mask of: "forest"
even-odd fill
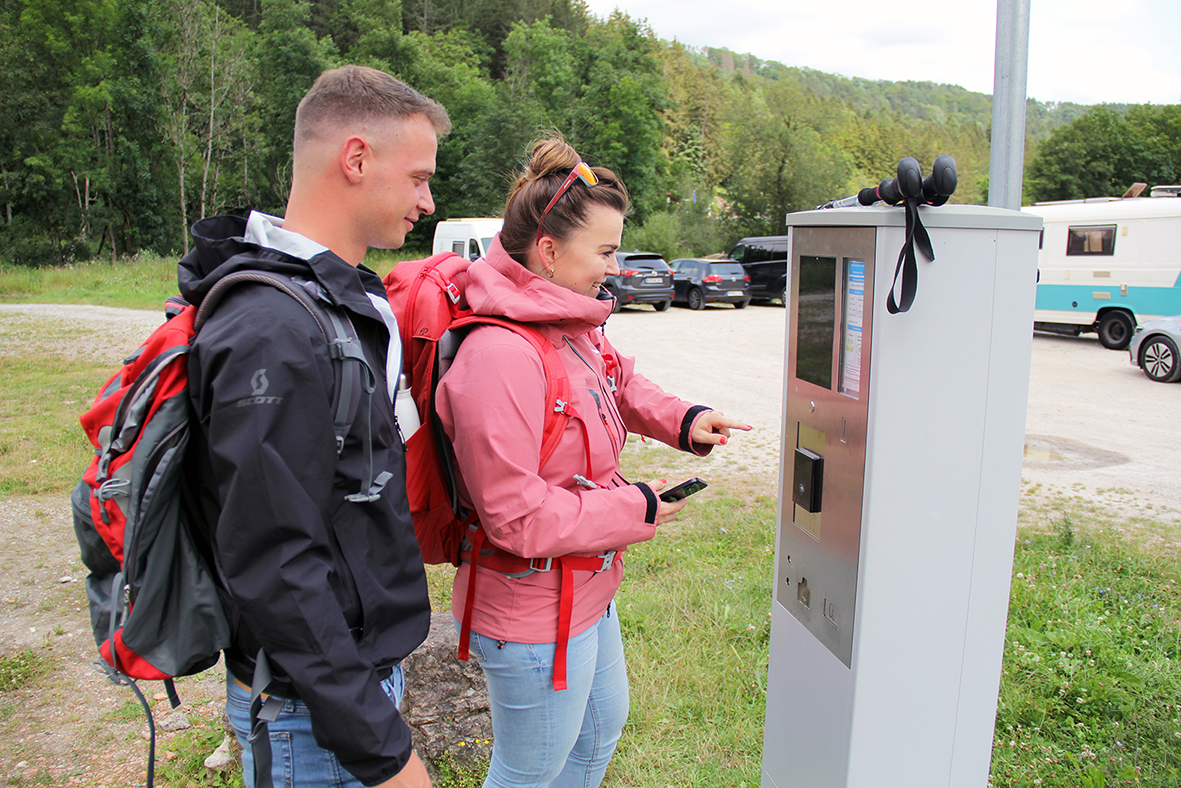
[[[992,97],[947,84],[878,82],[787,66],[722,49],[685,47],[621,12],[597,19],[577,0],[0,0],[0,214],[0,264],[48,266],[150,250],[163,255],[188,250],[188,227],[200,217],[258,209],[281,215],[290,181],[290,147],[295,105],[320,72],[343,63],[361,63],[388,71],[447,107],[454,130],[441,141],[433,190],[438,209],[407,238],[411,250],[426,250],[435,221],[454,216],[496,215],[531,139],[558,131],[590,162],[615,169],[634,196],[624,243],[680,256],[722,251],[740,236],[782,232],[785,214],[848,195],[892,175],[901,156],[915,156],[927,169],[938,154],[951,154],[958,164],[959,186],[954,202],[986,203]],[[1030,99],[1027,106],[1026,201],[1121,193],[1131,182],[1174,183],[1181,172],[1181,107],[1049,104]]]

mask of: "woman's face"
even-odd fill
[[[577,229],[567,238],[561,241],[554,239],[548,253],[543,248],[543,257],[553,256],[550,264],[554,273],[552,281],[577,293],[595,298],[606,276],[617,274],[619,270],[615,252],[620,247],[624,216],[619,210],[593,203],[588,209],[585,224]]]

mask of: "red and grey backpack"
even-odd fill
[[[539,459],[539,469],[552,456],[568,420],[576,419],[582,427],[589,457],[589,440],[584,423],[572,407],[570,382],[561,359],[549,340],[530,326],[504,318],[474,314],[468,306],[459,281],[472,262],[451,252],[443,252],[423,260],[399,262],[383,280],[399,325],[403,348],[403,368],[408,380],[421,426],[406,438],[407,497],[424,563],[472,563],[460,634],[458,659],[468,659],[477,569],[483,568],[519,577],[535,572],[562,571],[554,689],[566,689],[565,654],[569,634],[573,593],[572,570],[604,571],[616,560],[614,552],[598,557],[573,556],[532,558],[518,557],[489,543],[474,511],[467,511],[460,501],[453,451],[435,411],[435,390],[467,329],[477,325],[497,325],[517,333],[538,351],[546,382],[546,408]]]
[[[89,576],[86,581],[92,627],[102,661],[94,663],[115,683],[130,685],[147,714],[151,733],[146,785],[153,785],[155,730],[149,706],[134,680],[163,680],[173,707],[180,704],[171,678],[200,672],[217,663],[221,650],[231,645],[231,630],[219,598],[220,577],[207,528],[197,511],[184,457],[192,429],[187,357],[195,336],[229,288],[252,282],[276,288],[304,306],[333,348],[336,381],[333,413],[338,452],[350,427],[349,415],[367,392],[371,397],[374,379],[347,314],[316,296],[317,285],[262,271],[240,271],[220,279],[197,307],[169,298],[168,321],[158,327],[97,394],[90,409],[79,419],[96,452],[72,494],[74,527]],[[265,732],[255,740],[256,786],[270,786],[269,741]],[[269,681],[266,655],[259,653],[254,681],[257,696]],[[352,499],[374,491],[372,477]]]

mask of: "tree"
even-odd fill
[[[1057,200],[1120,195],[1134,182],[1157,184],[1174,182],[1178,171],[1175,164],[1176,152],[1181,139],[1169,136],[1168,129],[1177,127],[1161,115],[1159,124],[1155,113],[1146,107],[1126,117],[1104,105],[1054,132],[1038,149],[1029,167],[1028,190],[1034,200]]]
[[[253,96],[251,121],[258,130],[260,173],[266,185],[260,190],[256,207],[281,214],[290,189],[292,146],[295,111],[299,102],[322,72],[336,65],[337,50],[329,37],[318,39],[309,27],[311,8],[307,0],[262,0],[262,16],[255,54],[258,70],[258,86]]]
[[[833,141],[840,117],[838,104],[820,100],[790,81],[775,81],[752,90],[744,109],[744,123],[732,130],[729,159],[733,166],[724,183],[726,199],[730,202],[738,227],[747,235],[775,234],[783,231],[786,213],[811,208],[845,191],[853,168],[851,157]]]

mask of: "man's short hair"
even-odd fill
[[[356,65],[346,65],[321,74],[297,107],[295,123],[295,146],[327,136],[330,130],[392,119],[403,120],[419,114],[426,117],[438,135],[443,136],[451,130],[451,123],[446,110],[439,104],[383,71]]]

